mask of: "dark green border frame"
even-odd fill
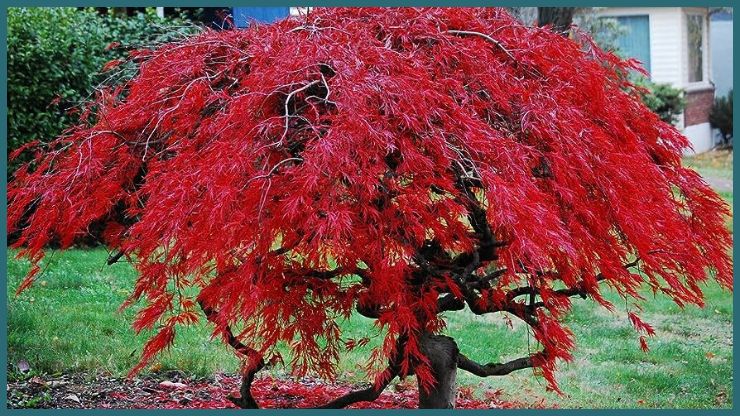
[[[557,1],[506,0],[497,2],[476,0],[378,0],[374,2],[363,0],[329,0],[263,1],[228,0],[219,2],[236,6],[246,5],[253,6],[458,6],[537,6],[545,3],[549,6],[578,6],[662,7],[696,6],[703,7],[734,6],[732,1],[715,1],[651,0],[647,3],[633,0],[585,1],[581,0]],[[3,200],[7,200],[7,6],[122,6],[132,7],[163,6],[167,7],[188,6],[209,6],[208,2],[193,0],[140,1],[134,0],[125,1],[47,0],[28,0],[24,1],[3,1],[0,10],[0,117],[0,153],[5,155],[0,166],[3,186],[0,190]],[[543,410],[549,413],[575,412],[581,414],[588,412],[606,416],[626,414],[633,415],[650,415],[658,413],[662,415],[734,415],[734,402],[732,409],[701,410],[653,409],[581,409],[577,410],[565,409]],[[29,414],[48,414],[73,415],[79,414],[92,415],[136,414],[155,415],[164,410],[160,409],[135,410],[79,409],[57,409],[51,410],[7,409],[7,393],[0,400],[0,414],[24,415]],[[422,411],[405,409],[369,410],[260,409],[258,414],[275,415],[286,413],[306,415],[333,414],[340,412],[350,412],[360,414],[398,414]],[[3,286],[7,284],[7,201],[0,212],[0,247],[3,265],[0,276]],[[1,339],[0,346],[3,368],[7,368],[7,291],[3,290],[4,309],[0,315]],[[178,413],[196,415],[213,414],[227,410],[179,410]],[[538,409],[513,409],[506,411],[522,415],[536,415],[543,411]],[[457,410],[468,414],[493,414],[503,410]],[[424,410],[435,415],[452,414],[456,410]],[[0,373],[0,386],[7,383],[7,372],[3,369]],[[738,309],[738,298],[733,297],[734,318]],[[733,78],[737,78],[740,69],[735,64]],[[738,363],[733,359],[733,374],[737,373]],[[735,44],[740,36],[735,29],[733,36]],[[737,330],[737,320],[733,319],[733,333]],[[733,181],[737,181],[737,175],[733,164]],[[733,379],[733,391],[737,391],[737,382]],[[735,112],[734,121],[736,125],[740,117]],[[737,346],[733,343],[733,357],[737,351]],[[738,252],[733,246],[733,260]],[[733,226],[733,236],[736,232],[736,221]],[[254,411],[242,410],[250,413]]]

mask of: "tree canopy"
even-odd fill
[[[159,330],[146,346],[138,370],[174,340],[176,327],[198,321],[200,306],[220,336],[250,358],[250,369],[276,358],[275,345],[286,341],[292,348],[291,366],[296,373],[314,372],[332,378],[341,351],[364,341],[344,339],[337,322],[356,311],[375,320],[386,339],[367,366],[380,385],[391,376],[414,373],[424,382],[433,382],[429,361],[419,345],[422,336],[444,332],[444,312],[467,308],[477,314],[503,312],[529,324],[540,351],[509,363],[483,366],[460,359],[460,367],[485,376],[533,366],[557,389],[553,373],[557,360],[570,360],[574,334],[561,321],[575,295],[615,308],[601,296],[605,285],[622,295],[630,307],[630,319],[643,337],[654,331],[636,315],[646,287],[673,298],[678,305],[702,304],[701,284],[711,276],[727,289],[732,287],[731,237],[724,225],[730,210],[695,171],[680,165],[687,139],[643,105],[627,74],[639,65],[598,49],[584,33],[569,39],[547,29],[525,27],[499,8],[326,8],[270,25],[255,25],[246,30],[208,31],[192,38],[132,53],[128,59],[138,65],[138,73],[122,84],[101,88],[83,112],[83,122],[37,152],[34,161],[19,170],[9,185],[8,230],[21,233],[16,245],[36,264],[19,290],[31,284],[46,246],[53,243],[68,247],[95,227],[104,227],[105,244],[134,263],[139,275],[128,304],[144,301],[133,328]]]

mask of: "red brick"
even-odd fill
[[[714,99],[714,87],[707,87],[709,88],[690,91],[686,91],[686,106],[684,114],[684,125],[687,126],[695,125],[708,122],[710,112]]]

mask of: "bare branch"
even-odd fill
[[[373,385],[365,389],[353,391],[326,404],[318,407],[319,408],[332,409],[339,409],[358,402],[367,401],[375,401],[395,377],[398,373],[390,366],[386,371],[390,372],[390,376],[383,383],[378,386]]]
[[[120,250],[115,253],[111,253],[108,257],[106,261],[107,266],[108,265],[112,265],[118,262],[124,255],[125,254],[123,250]]]
[[[446,32],[451,34],[458,35],[478,36],[483,38],[497,46],[501,50],[508,56],[511,60],[516,61],[516,59],[509,50],[505,48],[502,44],[490,36],[482,33],[473,31],[457,30],[447,30]]]
[[[514,371],[533,367],[533,356],[523,357],[504,363],[490,363],[482,365],[470,359],[463,354],[459,354],[457,364],[459,368],[481,377],[496,376],[501,376],[506,375]]]
[[[454,294],[449,293],[444,296],[439,298],[437,302],[437,312],[451,311],[455,311],[464,309],[465,305],[464,300],[457,298]]]
[[[357,302],[356,310],[361,316],[372,319],[378,319],[380,316],[380,309],[377,307],[365,305],[361,305]]]
[[[343,408],[354,403],[365,401],[373,401],[377,399],[382,392],[399,373],[400,369],[399,363],[401,362],[404,352],[407,339],[405,336],[400,336],[396,341],[396,352],[393,358],[389,360],[388,366],[383,374],[388,376],[383,378],[382,382],[378,385],[373,385],[365,389],[354,391],[340,397],[324,405],[317,408],[325,408],[334,409]]]
[[[249,408],[254,409],[259,408],[251,392],[251,385],[257,372],[265,367],[265,362],[261,356],[257,363],[247,370],[242,376],[242,383],[240,389],[241,397],[234,397],[230,395],[227,398],[238,407],[245,409]],[[226,337],[228,344],[234,348],[238,352],[246,356],[259,356],[258,352],[244,344],[235,337],[229,326],[225,326],[222,330]],[[202,300],[197,300],[200,306],[209,322],[215,323],[217,312],[212,308],[206,305]]]
[[[490,287],[490,282],[498,279],[506,273],[508,269],[505,268],[494,271],[482,277],[478,277],[474,275],[470,275],[466,277],[466,283],[472,287],[477,289]]]
[[[231,395],[226,396],[228,400],[238,407],[244,409],[258,409],[259,407],[251,392],[251,385],[254,379],[254,377],[261,367],[258,369],[249,371],[242,376],[242,383],[240,387],[240,397],[235,397]]]
[[[519,296],[528,295],[540,295],[540,289],[527,286],[512,289],[507,295],[510,301]],[[556,295],[572,297],[573,296],[578,296],[585,298],[588,294],[582,284],[577,287],[557,290],[553,292]],[[639,263],[640,259],[639,258],[629,263],[622,265],[626,269],[634,267]],[[603,273],[599,273],[596,277],[596,283],[606,280],[606,276],[603,275]],[[542,302],[538,302],[533,306],[542,306]]]
[[[290,92],[287,96],[284,106],[284,115],[285,119],[284,130],[279,141],[275,142],[271,146],[281,145],[288,133],[289,129],[290,114],[289,111],[289,103],[292,97],[300,92],[305,90],[309,88],[314,85],[318,84],[321,81],[315,80],[299,88]]]

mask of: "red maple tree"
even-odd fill
[[[642,104],[627,74],[640,66],[599,49],[583,33],[569,39],[545,29],[525,27],[501,9],[427,8],[331,8],[246,30],[210,31],[182,41],[130,54],[139,72],[124,82],[101,89],[84,111],[83,122],[38,151],[35,160],[18,171],[9,186],[8,229],[20,236],[16,244],[35,265],[18,291],[32,283],[45,247],[54,242],[64,249],[96,228],[115,252],[109,263],[126,256],[139,273],[128,304],[144,300],[133,328],[157,328],[133,374],[174,341],[176,327],[197,322],[202,310],[215,329],[246,361],[239,407],[258,407],[249,389],[255,373],[276,357],[275,345],[285,341],[292,347],[291,367],[298,375],[310,371],[332,378],[342,351],[357,344],[344,339],[337,322],[356,312],[374,320],[386,337],[367,365],[376,383],[326,404],[339,408],[361,400],[374,400],[395,376],[417,375],[422,407],[451,406],[457,368],[482,376],[496,376],[532,366],[557,390],[553,374],[557,360],[570,360],[575,339],[561,321],[575,295],[614,308],[601,294],[604,286],[639,305],[646,287],[671,297],[679,304],[702,304],[701,284],[711,275],[724,287],[732,289],[731,237],[724,225],[730,210],[696,173],[680,164],[689,141]],[[505,313],[527,323],[540,347],[537,353],[505,363],[480,364],[465,355],[465,347],[444,336],[444,312],[466,309],[476,314]],[[629,319],[643,336],[654,332],[632,312]]]

